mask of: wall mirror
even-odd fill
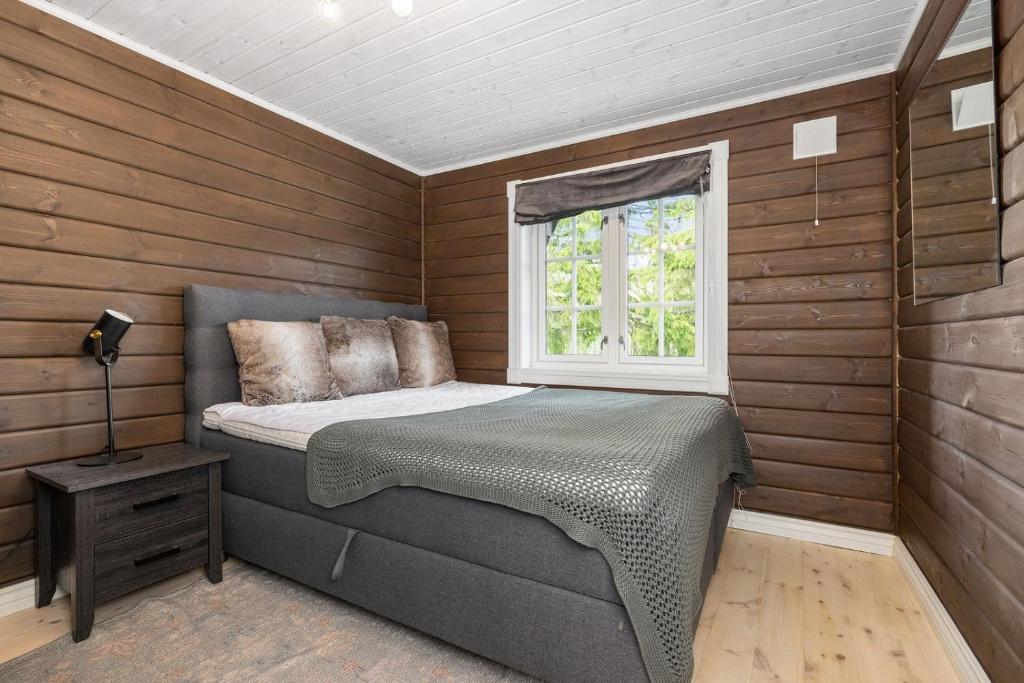
[[[968,6],[910,104],[910,128],[913,270],[915,303],[920,303],[996,286],[1001,281],[999,222],[999,165],[994,84],[993,22],[991,0],[974,0]]]

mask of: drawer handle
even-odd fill
[[[180,494],[171,494],[169,495],[151,500],[133,504],[133,510],[138,511],[178,500],[181,497]]]
[[[142,566],[169,557],[179,554],[181,551],[181,546],[175,546],[146,557],[135,559],[134,562],[135,566]]]

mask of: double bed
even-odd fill
[[[307,495],[307,448],[312,434],[344,420],[378,420],[520,400],[531,389],[455,382],[419,389],[408,389],[295,406],[248,408],[241,405],[236,362],[225,325],[233,320],[318,320],[321,315],[426,320],[426,309],[420,306],[195,286],[185,291],[186,440],[230,453],[223,475],[225,552],[529,674],[551,681],[647,681],[650,671],[608,560],[599,550],[580,543],[547,518],[507,506],[419,486],[392,486],[336,507],[316,506]],[[733,501],[734,481],[725,476],[708,494],[714,499],[697,578],[702,596],[714,571]]]

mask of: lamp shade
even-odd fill
[[[108,351],[118,346],[119,342],[133,323],[133,319],[123,313],[110,309],[106,309],[87,334],[82,345],[83,352],[90,355],[94,354],[94,347],[97,340],[101,342],[101,351]]]

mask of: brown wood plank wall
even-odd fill
[[[945,79],[941,64],[929,74],[927,69],[968,0],[931,0],[897,76],[897,197],[902,198],[897,217],[898,289],[898,419],[899,533],[993,680],[1002,683],[1024,680],[1024,468],[1024,200],[1024,28],[1024,0],[998,0],[995,13],[997,41],[996,73],[1002,170],[1004,284],[998,287],[915,306],[911,290],[908,132],[908,105],[921,85]],[[940,217],[955,224],[955,216]]]
[[[985,48],[948,58],[930,72],[921,85],[910,109],[911,143],[903,146],[912,149],[902,160],[913,159],[913,182],[899,182],[897,201],[902,206],[910,196],[916,216],[912,239],[907,235],[898,246],[897,262],[902,266],[910,262],[912,251],[914,256],[913,283],[915,302],[924,303],[931,298],[953,295],[992,286],[998,282],[998,233],[996,221],[998,210],[990,201],[993,195],[990,151],[991,141],[988,127],[978,127],[957,132],[952,130],[951,90],[990,81],[993,67],[991,48]]]
[[[180,440],[183,432],[181,292],[184,284],[199,283],[419,302],[421,296],[420,177],[56,19],[15,0],[0,0],[0,340],[0,558],[6,555],[32,526],[31,489],[23,472],[27,465],[93,453],[105,444],[102,371],[79,353],[80,340],[104,306],[124,310],[138,321],[124,341],[124,355],[114,370],[117,427],[121,445],[131,447]],[[0,585],[32,573],[30,541],[0,566]]]
[[[753,442],[761,484],[743,499],[748,508],[879,529],[891,530],[893,509],[891,387],[892,363],[892,167],[890,78],[886,76],[426,177],[425,262],[427,303],[434,317],[448,322],[459,375],[465,380],[504,383],[507,360],[507,182],[696,146],[723,139],[730,139],[730,356],[740,414]],[[838,154],[820,159],[821,226],[813,226],[814,159],[792,161],[792,123],[838,114]]]

